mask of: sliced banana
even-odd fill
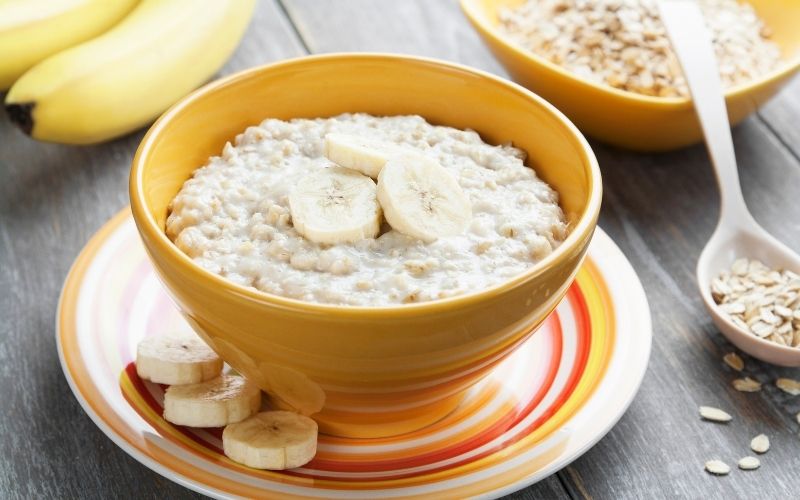
[[[259,371],[263,374],[265,390],[279,408],[296,411],[304,415],[311,415],[320,411],[324,406],[326,399],[325,393],[321,386],[302,373],[291,368],[271,363],[259,363]]]
[[[139,342],[137,349],[136,368],[139,377],[157,383],[172,385],[179,384],[190,384],[202,382],[219,376],[223,368],[223,360],[195,334],[182,333],[180,334],[168,334],[148,337]]]
[[[314,242],[331,244],[352,242],[367,238],[373,238],[379,233],[381,218],[381,210],[376,198],[376,186],[373,180],[353,170],[336,166],[331,166],[314,171],[300,180],[289,196],[290,211],[295,229],[306,238]]]
[[[239,423],[228,425],[222,435],[224,453],[232,460],[250,467],[261,469],[281,470],[299,467],[311,461],[316,454],[318,425],[310,418],[287,411],[268,411],[259,413]]]
[[[260,410],[261,400],[261,391],[255,384],[239,376],[223,375],[213,380],[197,384],[171,386],[167,389],[164,399],[164,418],[171,423],[193,427],[219,427],[242,421]]]
[[[408,156],[390,159],[382,169],[378,179],[377,196],[387,221],[393,229],[412,237],[431,242],[442,236],[461,234],[468,225],[472,217],[471,202],[452,175],[434,160],[423,156]]]
[[[393,157],[409,154],[406,149],[395,144],[371,138],[348,134],[338,133],[330,133],[325,136],[325,156],[330,160],[343,167],[355,170],[376,179],[386,162]]]

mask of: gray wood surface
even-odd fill
[[[778,375],[800,377],[800,370],[776,369],[745,357],[748,374],[766,383],[762,393],[742,394],[729,386],[735,374],[720,361],[732,348],[717,331],[702,308],[694,279],[694,264],[716,221],[718,197],[704,148],[697,146],[668,154],[648,155],[627,152],[592,142],[604,174],[604,203],[600,223],[629,257],[644,283],[654,318],[654,343],[650,366],[639,395],[619,424],[592,450],[558,474],[515,494],[511,498],[632,498],[800,498],[800,427],[792,416],[800,411],[800,397],[790,398],[770,384]],[[96,428],[71,395],[58,363],[53,327],[57,297],[69,265],[87,239],[114,213],[127,204],[127,168],[143,132],[100,146],[82,148],[40,144],[26,138],[0,119],[0,315],[0,445],[0,498],[107,498],[121,495],[150,498],[191,498],[194,494],[149,471],[121,451]],[[413,53],[453,60],[506,76],[462,16],[453,0],[260,0],[257,16],[232,60],[222,69],[222,74],[280,58],[315,52],[362,50]],[[788,244],[800,249],[800,84],[800,79],[734,132],[745,196],[757,219]],[[747,454],[750,437],[765,431],[774,443],[760,470],[717,479],[702,472],[703,462],[716,457],[732,463]],[[696,413],[698,404],[718,405],[735,415],[734,422],[722,426],[699,421]]]

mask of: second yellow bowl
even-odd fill
[[[690,100],[685,98],[657,98],[620,90],[584,79],[519,46],[503,35],[498,28],[498,12],[500,8],[518,6],[527,0],[461,0],[462,9],[490,48],[514,79],[550,101],[574,121],[583,132],[604,142],[639,151],[661,151],[675,149],[702,141],[703,136]],[[752,82],[729,89],[725,95],[731,122],[738,124],[781,89],[800,68],[800,3],[796,0],[749,0],[757,12],[774,33],[773,40],[781,47],[784,63],[780,68]]]

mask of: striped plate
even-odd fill
[[[647,367],[651,340],[651,324],[647,301],[639,280],[627,260],[606,234],[598,229],[585,264],[566,297],[539,332],[479,384],[453,413],[434,425],[417,432],[391,438],[362,440],[321,436],[317,457],[303,468],[282,472],[252,470],[229,461],[221,452],[221,430],[175,427],[161,418],[164,387],[138,379],[132,363],[137,342],[146,335],[188,328],[163,290],[147,260],[128,210],[122,211],[97,233],[74,263],[63,288],[57,319],[57,339],[61,364],[75,396],[99,428],[129,454],[153,470],[196,491],[215,497],[268,497],[385,498],[434,496],[438,498],[493,497],[508,493],[547,477],[585,452],[615,424],[631,402]]]

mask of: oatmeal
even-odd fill
[[[624,90],[652,96],[671,97],[689,95],[688,88],[659,17],[656,0],[530,0],[516,9],[500,9],[500,29],[516,43],[584,78]],[[777,68],[780,62],[780,51],[777,45],[769,40],[770,31],[748,4],[734,0],[698,0],[711,33],[723,84],[727,87],[746,83]]]
[[[176,245],[199,265],[238,284],[285,297],[320,303],[372,306],[428,301],[480,290],[521,274],[554,250],[567,235],[567,222],[558,203],[558,194],[524,164],[525,152],[509,145],[495,146],[484,143],[476,132],[429,124],[420,116],[377,117],[364,114],[347,114],[325,119],[266,120],[239,135],[187,181],[171,203],[166,232]],[[344,243],[317,243],[299,233],[292,221],[290,200],[311,173],[341,170],[325,156],[325,136],[343,133],[392,144],[422,156],[448,172],[467,199],[469,213],[462,225],[434,239],[408,236],[382,219],[378,235]]]

